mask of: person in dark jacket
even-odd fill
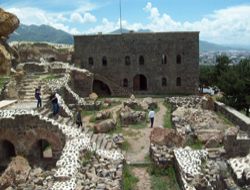
[[[77,110],[76,119],[76,123],[79,129],[79,127],[82,127],[82,121],[81,114],[81,110],[79,107]]]
[[[53,93],[50,98],[52,105],[53,114],[54,116],[58,114],[59,112],[59,105],[58,100],[56,96],[56,93]]]
[[[35,89],[35,97],[37,100],[37,108],[42,107],[41,93],[41,86],[37,86],[39,87]]]

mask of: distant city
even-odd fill
[[[200,59],[199,63],[205,65],[215,65],[216,63],[216,57],[221,55],[225,55],[228,56],[231,62],[231,66],[232,65],[238,64],[242,59],[250,59],[250,51],[246,50],[229,50],[225,51],[216,51],[200,52]]]

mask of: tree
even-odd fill
[[[223,72],[221,69],[221,74],[218,78],[218,84],[220,88],[224,93],[224,99],[225,103],[239,110],[245,109],[244,110],[246,111],[246,115],[249,115],[250,99],[250,60],[246,59],[245,60],[241,60],[241,61],[238,65],[234,66],[227,67]]]
[[[216,61],[217,65],[216,64],[214,73],[215,81],[217,83],[218,83],[218,79],[222,74],[223,72],[227,72],[228,68],[229,70],[229,65],[230,61],[229,57],[225,55],[221,55],[216,57]]]

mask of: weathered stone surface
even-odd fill
[[[157,102],[152,99],[154,98],[148,97],[146,98],[144,98],[141,103],[141,107],[144,109],[150,109],[148,108],[156,109],[158,107]]]
[[[203,96],[202,101],[201,105],[202,103],[202,108],[205,109],[213,111],[214,109],[214,102],[211,96],[207,95],[205,96]]]
[[[0,75],[8,75],[10,74],[11,64],[11,57],[10,53],[6,50],[5,46],[3,46],[0,42]]]
[[[205,145],[206,148],[215,148],[219,146],[222,141],[222,138],[219,138],[215,136],[212,137],[208,140],[207,141]]]
[[[202,142],[202,143],[206,143],[207,142],[212,138],[216,138],[218,142],[222,142],[223,138],[224,138],[224,134],[223,131],[218,130],[214,129],[200,129],[202,130],[197,130],[196,133],[198,140]]]
[[[130,124],[136,124],[138,123],[146,120],[146,112],[142,111],[134,111],[130,109],[126,106],[125,108],[121,110],[120,115],[120,120],[122,125],[125,126],[129,125]]]
[[[8,12],[6,12],[2,9],[0,7],[0,27],[1,25],[0,32],[0,36],[2,36],[6,37],[10,35],[19,25],[19,23],[20,23],[18,18],[13,14]]]
[[[113,119],[106,119],[108,120],[101,121],[101,122],[94,125],[94,131],[97,133],[105,133],[110,131],[114,129],[115,129],[116,125],[116,124]]]
[[[106,110],[102,111],[101,111],[96,114],[96,120],[102,120],[110,118],[111,114],[111,112]]]
[[[16,156],[11,162],[8,167],[0,178],[0,189],[3,189],[8,187],[9,185],[14,184],[25,183],[28,177],[29,173],[31,169],[27,160],[24,158],[20,156]]]
[[[160,145],[166,145],[168,147],[179,147],[183,146],[184,142],[183,136],[182,138],[174,129],[169,129],[159,128],[157,127],[153,129],[150,135],[150,139],[151,143],[154,143]]]
[[[95,101],[98,99],[98,95],[96,93],[92,92],[89,96],[90,100]]]

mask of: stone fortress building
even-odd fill
[[[120,89],[124,89],[128,92],[136,94],[195,94],[198,88],[199,70],[199,32],[174,32],[152,33],[131,33],[101,35],[101,32],[97,35],[78,35],[74,36],[74,61],[77,65],[94,73],[93,91],[97,92],[97,94],[104,94],[117,95],[121,94]],[[118,85],[120,88],[116,89]]]

